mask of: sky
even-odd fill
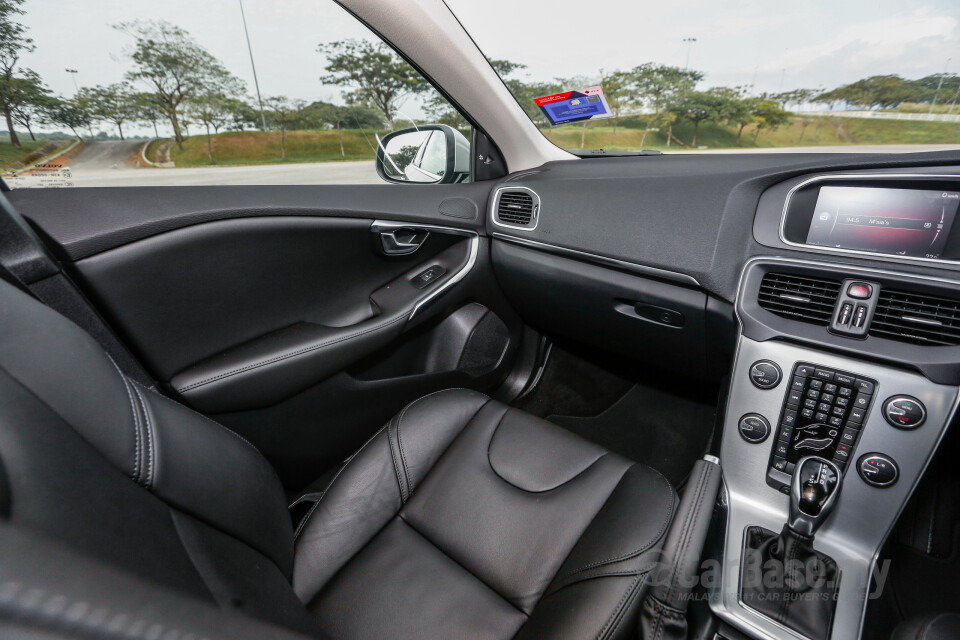
[[[518,77],[534,81],[573,76],[598,77],[602,70],[628,69],[647,61],[682,66],[688,65],[707,74],[700,88],[754,84],[755,92],[807,88],[832,88],[870,75],[896,73],[911,78],[941,72],[950,57],[948,71],[960,72],[960,3],[956,0],[810,0],[785,2],[781,0],[606,0],[585,5],[583,1],[445,0],[487,56],[526,63]],[[23,20],[37,49],[23,58],[23,65],[37,71],[56,95],[73,96],[75,79],[80,86],[117,83],[132,64],[123,55],[133,41],[111,25],[135,19],[163,19],[184,28],[253,90],[254,86],[238,0],[26,0]],[[341,88],[320,84],[325,59],[316,50],[318,43],[353,37],[371,37],[366,28],[330,0],[243,0],[262,96],[281,95],[308,100],[340,101]],[[403,106],[414,117],[421,115],[417,104]],[[75,78],[64,69],[76,69]]]

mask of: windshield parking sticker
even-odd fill
[[[535,103],[547,118],[551,125],[556,125],[593,119],[613,117],[611,113],[601,86],[594,86],[583,89],[574,90],[533,99]]]

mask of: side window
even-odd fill
[[[470,124],[409,63],[332,0],[279,7],[273,0],[244,0],[217,8],[203,6],[192,12],[179,11],[168,3],[128,3],[108,13],[93,14],[81,3],[59,4],[54,11],[39,0],[12,0],[0,4],[0,31],[9,35],[0,46],[0,104],[7,133],[0,132],[0,169],[11,188],[231,184],[323,184],[451,181],[446,160],[447,136],[458,135],[458,156],[471,137]],[[445,129],[430,129],[413,144],[397,139],[403,149],[414,145],[416,155],[399,158],[407,171],[375,167],[378,151],[393,133],[444,124]],[[84,29],[63,31],[61,24],[84,24]],[[469,169],[456,175],[458,181],[469,179]]]

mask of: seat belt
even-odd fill
[[[13,207],[4,194],[0,192],[0,278],[28,294],[72,321],[90,334],[110,356],[124,374],[149,388],[162,392],[159,386],[118,338],[82,292],[61,268],[59,261],[53,256],[29,224]]]

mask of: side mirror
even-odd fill
[[[378,140],[376,167],[378,175],[386,181],[397,183],[453,183],[468,180],[470,172],[470,143],[460,132],[450,126],[439,124],[431,124],[394,131]]]

